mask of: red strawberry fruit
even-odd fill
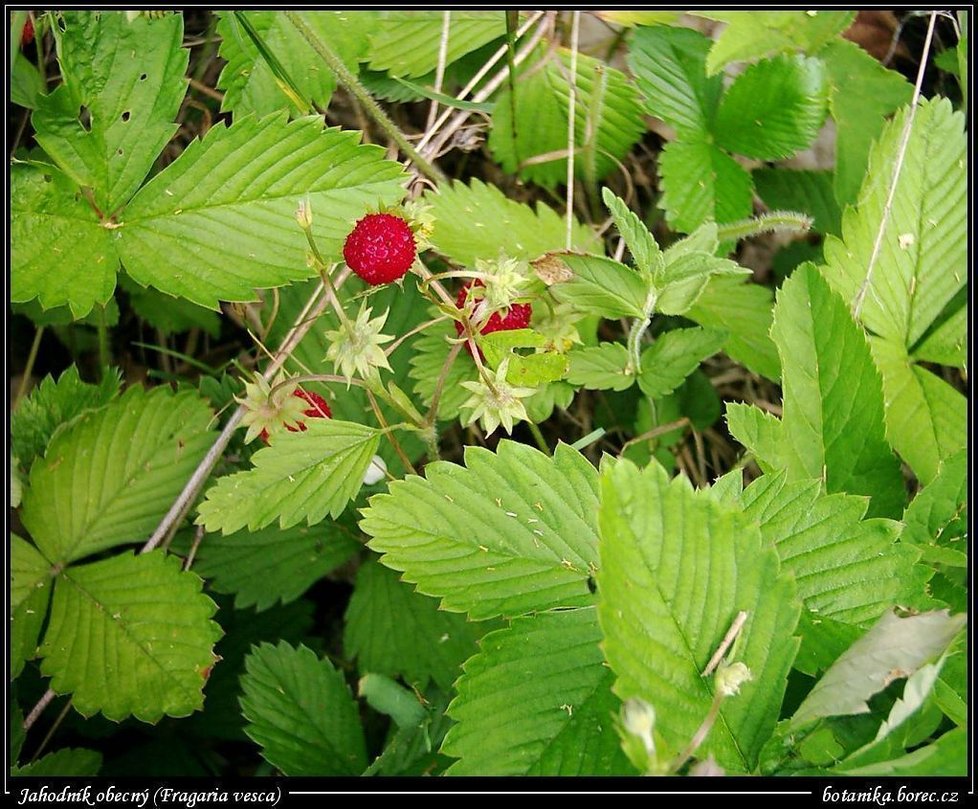
[[[360,219],[345,241],[343,252],[345,261],[354,272],[370,285],[387,284],[404,276],[414,261],[416,254],[416,244],[413,231],[405,220],[395,215],[383,213],[371,213]]]
[[[331,411],[325,399],[320,395],[314,392],[298,389],[294,391],[293,395],[302,399],[312,406],[303,411],[303,415],[309,418],[331,418]],[[301,421],[297,421],[297,427],[286,424],[286,429],[292,432],[305,431],[307,428],[305,423]],[[260,437],[265,444],[269,444],[269,435],[267,430],[263,430],[260,434]]]
[[[28,16],[22,29],[21,40],[21,45],[25,46],[33,41],[35,35],[34,26],[31,18]]]
[[[481,335],[499,331],[528,328],[532,314],[532,304],[513,304],[505,316],[498,312],[493,313],[480,330]],[[459,292],[456,301],[456,305],[458,309],[463,309],[472,284],[466,283]],[[460,337],[464,329],[460,322],[455,321],[455,328],[457,333]],[[477,286],[483,286],[482,282],[478,280],[473,284]]]

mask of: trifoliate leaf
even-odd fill
[[[372,538],[369,547],[383,554],[383,564],[404,572],[403,580],[417,584],[419,592],[442,598],[443,609],[468,612],[473,620],[503,615],[508,616],[560,606],[577,606],[592,600],[586,583],[596,561],[596,530],[592,519],[596,508],[596,472],[580,453],[560,443],[552,458],[524,445],[502,440],[494,453],[472,446],[465,450],[466,467],[439,461],[426,465],[426,479],[412,476],[390,484],[390,493],[373,496],[359,527]]]
[[[205,526],[208,531],[220,531],[229,534],[246,527],[252,532],[277,522],[283,530],[304,521],[312,527],[329,515],[336,519],[361,488],[364,475],[378,447],[380,436],[376,429],[361,424],[333,419],[310,419],[304,432],[279,432],[270,445],[251,456],[255,467],[219,479],[199,507],[197,523]]]
[[[600,597],[598,613],[604,636],[604,654],[617,677],[613,691],[624,700],[635,696],[653,705],[658,715],[656,730],[672,750],[683,750],[709,712],[714,692],[713,679],[700,676],[740,611],[747,612],[734,660],[748,667],[752,680],[741,685],[739,693],[722,701],[720,716],[697,755],[711,755],[729,772],[751,772],[777,721],[789,671],[798,646],[793,634],[801,611],[792,577],[780,569],[776,552],[764,543],[757,528],[739,512],[719,505],[706,493],[697,493],[682,475],[670,481],[665,471],[654,462],[642,471],[625,460],[602,469],[600,518],[601,568],[596,575]]]
[[[449,689],[460,672],[461,664],[477,651],[476,641],[491,625],[467,621],[465,616],[439,610],[437,601],[415,592],[411,586],[401,581],[396,572],[372,560],[358,570],[353,596],[346,611],[343,641],[346,656],[356,657],[358,670],[402,677],[409,683],[423,690],[432,679],[442,689]]]
[[[211,410],[192,392],[172,393],[167,387],[147,391],[136,385],[103,409],[84,412],[68,428],[59,432],[49,445],[45,457],[34,462],[22,509],[22,520],[41,553],[52,563],[66,563],[120,544],[145,541],[164,516],[213,441]]]
[[[714,130],[717,144],[732,152],[763,160],[776,160],[788,157],[808,147],[817,135],[826,115],[828,87],[821,60],[799,56],[780,56],[753,64],[736,78],[724,96],[716,115]]]
[[[51,677],[51,688],[57,693],[71,693],[73,707],[85,717],[100,712],[115,722],[132,715],[144,722],[155,723],[164,715],[184,717],[203,706],[202,686],[215,659],[213,648],[222,631],[211,619],[217,606],[201,592],[202,581],[196,574],[180,571],[180,561],[159,551],[137,556],[124,553],[90,564],[68,567],[57,576],[48,627],[41,649],[43,675]]]
[[[305,646],[293,647],[283,642],[276,646],[266,643],[254,648],[245,660],[246,672],[241,680],[244,693],[241,699],[241,710],[248,722],[245,731],[251,739],[261,746],[263,757],[286,776],[360,775],[367,763],[364,737],[356,706],[342,673]]]
[[[286,604],[300,597],[310,586],[350,558],[362,546],[346,527],[336,523],[318,525],[314,527],[296,526],[284,530],[271,526],[255,532],[242,531],[227,536],[211,534],[203,539],[194,563],[194,570],[209,581],[215,592],[235,594],[235,609],[255,606],[257,610],[265,610],[279,602]]]
[[[455,720],[441,751],[458,759],[447,772],[454,775],[485,775],[504,776],[527,775],[624,775],[634,773],[623,754],[610,716],[620,707],[611,690],[613,675],[605,666],[599,645],[601,634],[594,608],[543,613],[514,620],[511,626],[483,637],[480,653],[469,660],[457,685],[458,695],[449,707],[449,715]]]

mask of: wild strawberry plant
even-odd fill
[[[15,12],[11,19],[13,112],[22,124],[10,165],[11,304],[17,323],[32,324],[11,420],[11,726],[16,774],[171,773],[590,775],[689,774],[961,775],[966,752],[966,144],[964,127],[966,16],[906,18],[925,32],[904,77],[854,42],[854,12],[453,12]],[[31,374],[52,371],[25,396]]]

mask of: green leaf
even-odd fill
[[[570,103],[570,52],[561,52],[556,59],[545,59],[543,66],[529,62],[517,78],[514,105],[510,88],[505,87],[497,97],[488,144],[493,156],[507,172],[517,173],[522,179],[552,188],[567,181],[567,138]],[[592,184],[613,172],[645,131],[637,92],[622,73],[600,60],[578,53],[575,86],[575,115],[576,175]]]
[[[466,663],[465,672],[457,685],[458,695],[449,707],[449,715],[458,722],[450,729],[441,751],[458,759],[447,772],[454,775],[516,776],[624,775],[634,773],[623,754],[611,717],[618,712],[619,702],[611,691],[613,675],[604,665],[600,646],[601,634],[594,608],[543,613],[514,620],[509,627],[483,637],[480,653]]]
[[[930,482],[937,473],[940,463],[966,444],[967,438],[967,400],[962,394],[938,376],[912,362],[901,345],[887,340],[871,338],[870,344],[877,367],[882,375],[883,389],[886,400],[886,435],[890,443],[907,462],[919,479],[925,484]]]
[[[667,395],[681,385],[703,360],[719,351],[727,338],[724,332],[699,328],[674,329],[661,335],[642,352],[642,371],[638,378],[639,387],[645,395],[651,398],[657,398]]]
[[[43,460],[39,458],[31,468],[30,485],[23,499],[22,521],[41,552],[51,562],[60,565],[121,544],[144,541],[164,516],[213,441],[214,435],[208,428],[214,416],[204,402],[189,390],[174,395],[167,387],[147,391],[137,385],[105,407],[84,413],[52,439]]]
[[[869,713],[867,700],[895,679],[909,676],[926,664],[940,656],[966,622],[966,615],[951,616],[945,611],[924,613],[902,618],[890,611],[883,614],[870,630],[852,645],[819,680],[791,718],[791,728],[797,729],[820,717]]]
[[[841,240],[830,236],[824,245],[825,275],[836,290],[854,306],[866,284],[860,311],[860,321],[876,334],[901,346],[912,347],[967,281],[966,148],[962,115],[953,111],[949,100],[922,101],[917,109],[904,155],[902,138],[908,112],[904,107],[885,128],[869,154],[869,166],[856,209],[848,209],[843,218]],[[895,164],[902,154],[902,167],[889,211],[886,215]],[[870,276],[871,259],[878,249]],[[882,226],[882,240],[877,240]]]
[[[412,587],[400,581],[397,573],[372,560],[358,570],[353,596],[346,611],[343,643],[347,658],[357,657],[358,671],[379,673],[393,677],[402,676],[409,684],[424,690],[431,679],[442,689],[450,689],[464,661],[477,651],[476,642],[487,626],[467,621],[464,616],[439,610],[437,602],[414,591]]]
[[[410,360],[411,368],[409,375],[414,382],[413,389],[424,405],[430,407],[451,347],[448,341],[457,337],[452,321],[447,321],[427,329],[414,344],[414,350]],[[461,386],[462,382],[478,380],[478,370],[468,352],[463,349],[458,355],[448,371],[442,386],[442,394],[439,400],[438,421],[453,420],[458,417],[462,405],[470,396],[470,392]]]
[[[965,776],[968,769],[968,741],[966,728],[957,728],[946,733],[933,742],[901,757],[888,761],[845,770],[845,775],[867,777],[890,776],[901,778],[913,776]]]
[[[964,304],[956,308],[952,314],[926,333],[920,342],[913,348],[912,355],[916,360],[931,362],[952,366],[965,370],[967,361],[968,318],[968,306]]]
[[[402,195],[403,170],[398,163],[384,159],[381,147],[357,144],[359,133],[334,129],[323,130],[323,118],[311,116],[288,122],[283,112],[258,120],[246,117],[229,127],[213,126],[202,140],[192,142],[179,158],[142,188],[124,212],[122,226],[114,232],[127,272],[138,282],[215,310],[218,300],[255,300],[254,289],[278,286],[316,274],[306,263],[307,242],[294,217],[300,197],[309,199],[313,215],[313,230],[321,251],[329,259],[339,259],[342,243],[354,222],[368,207],[396,202]]]
[[[207,680],[204,691],[204,709],[183,721],[182,725],[191,737],[247,742],[248,738],[244,732],[245,720],[240,711],[241,678],[245,670],[245,659],[253,647],[262,642],[298,644],[312,632],[315,605],[309,600],[301,599],[260,612],[251,609],[233,609],[230,600],[219,598],[219,611],[217,616],[225,633],[214,649],[219,658]]]
[[[716,257],[712,252],[696,250],[687,250],[677,254],[670,254],[667,250],[667,263],[657,283],[659,293],[656,302],[656,311],[669,315],[684,315],[696,302],[702,294],[711,278],[715,276],[727,277],[749,275],[751,271],[730,260]]]
[[[399,283],[372,289],[369,302],[375,315],[387,312],[385,333],[405,336],[423,323],[437,316],[429,311],[430,307],[418,291],[415,276],[408,275]],[[339,317],[331,307],[318,318],[316,327],[311,329],[291,353],[284,368],[291,374],[334,374],[333,362],[325,359],[330,344],[325,332],[339,327]],[[326,384],[313,382],[303,384],[307,388],[326,396],[335,419],[380,427],[364,389],[339,383]],[[298,320],[307,302],[322,284],[318,278],[292,285],[280,291],[278,315],[265,342],[282,346],[292,324]],[[403,389],[409,389],[410,362],[419,351],[417,347],[428,334],[440,328],[435,326],[419,335],[405,339],[403,344],[388,358],[394,373],[390,381]],[[360,304],[360,297],[369,286],[352,274],[340,290],[340,299],[349,314]],[[376,451],[385,461],[392,476],[404,475],[403,463],[389,441],[384,441]],[[412,462],[424,452],[424,443],[414,433],[400,433],[397,440]],[[379,406],[388,425],[403,421],[404,414],[380,400]],[[447,354],[447,347],[442,348],[442,358]],[[453,338],[456,332],[448,324]]]
[[[968,671],[969,657],[963,650],[950,655],[935,686],[935,701],[943,713],[956,724],[962,727],[968,723],[968,692],[969,682]]]
[[[10,680],[15,679],[23,669],[24,663],[36,655],[38,637],[48,610],[53,572],[51,566],[33,546],[16,534],[10,533],[10,639],[11,663]]]
[[[112,295],[119,262],[110,232],[99,224],[98,216],[68,177],[53,166],[13,163],[10,172],[10,244],[11,256],[10,297],[12,302],[23,302],[38,298],[41,306],[48,309],[68,304],[75,319],[83,317],[97,304],[105,304]]]
[[[120,381],[119,370],[105,372],[98,384],[89,384],[81,381],[77,367],[72,365],[63,372],[56,382],[51,375],[46,376],[27,398],[21,402],[11,416],[11,443],[14,451],[28,469],[36,456],[41,455],[56,432],[61,426],[69,423],[83,411],[107,404],[118,392]]]
[[[57,576],[48,628],[41,649],[43,675],[51,677],[51,688],[57,693],[71,693],[73,707],[85,717],[101,711],[109,720],[119,721],[131,715],[144,722],[155,723],[164,715],[184,717],[203,706],[202,688],[209,670],[216,660],[212,647],[222,634],[218,625],[211,620],[217,606],[201,592],[202,582],[196,574],[181,571],[179,560],[160,551],[138,556],[122,553],[91,564],[69,567]]]
[[[779,56],[753,64],[736,78],[724,96],[716,115],[714,130],[717,144],[725,149],[757,159],[774,160],[786,158],[808,147],[816,137],[825,118],[828,88],[821,60],[799,56]]]
[[[680,136],[691,134],[703,134],[711,128],[713,116],[723,89],[722,77],[708,78],[705,73],[706,56],[711,44],[708,38],[696,31],[686,28],[657,26],[638,28],[633,34],[627,60],[639,88],[645,97],[647,111],[676,129]]]
[[[849,27],[855,18],[855,12],[798,11],[752,12],[705,11],[692,13],[728,24],[711,48],[707,62],[708,75],[718,74],[723,67],[732,62],[749,60],[780,53],[790,53],[799,50],[812,54]]]
[[[293,647],[282,641],[277,647],[265,642],[255,648],[246,659],[246,672],[241,680],[244,693],[240,700],[242,712],[247,720],[246,734],[262,748],[263,757],[286,776],[360,775],[367,763],[364,738],[356,704],[341,672],[305,646]]]
[[[153,20],[143,15],[130,19],[121,13],[70,11],[61,13],[59,23],[53,26],[63,81],[49,96],[41,96],[32,119],[37,141],[48,155],[78,186],[91,188],[97,207],[106,219],[129,200],[145,178],[160,152],[179,128],[174,122],[185,95],[189,50],[182,48],[183,15],[174,13]]]
[[[653,236],[637,214],[630,210],[622,199],[617,196],[606,186],[602,191],[602,199],[611,214],[617,229],[629,250],[635,267],[643,272],[657,276],[665,266],[663,255]]]
[[[766,287],[720,276],[711,279],[693,305],[685,314],[703,327],[721,329],[728,332],[729,336],[723,350],[732,358],[742,364],[749,370],[776,382],[781,376],[779,355],[776,347],[769,334],[773,319],[773,293]]]
[[[665,212],[667,221],[674,229],[684,233],[691,233],[704,222],[730,223],[748,217],[752,211],[752,184],[750,174],[731,157],[705,138],[685,141],[670,141],[662,151],[659,166],[661,192],[660,205]]]
[[[370,69],[378,71],[388,70],[394,75],[409,77],[423,76],[435,69],[438,63],[444,16],[449,11],[381,11],[376,27],[371,31],[368,58]],[[445,63],[449,64],[464,55],[505,34],[505,21],[503,13],[490,11],[451,10]]]
[[[358,696],[366,700],[372,709],[391,717],[398,728],[419,727],[426,717],[426,709],[420,700],[419,695],[386,675],[371,672],[362,676],[358,683]]]
[[[535,208],[508,198],[495,186],[473,179],[469,185],[458,182],[440,187],[437,193],[425,194],[424,201],[432,205],[432,213],[436,220],[430,240],[435,250],[459,264],[473,266],[477,259],[496,259],[501,252],[514,258],[531,260],[550,251],[561,250],[566,246],[566,220],[544,204],[538,203]],[[600,250],[600,243],[590,229],[575,221],[572,228],[572,249],[583,252]]]
[[[46,755],[39,759],[23,766],[11,766],[10,775],[14,777],[57,777],[74,776],[89,777],[98,775],[102,765],[102,754],[96,751],[82,748],[63,748]]]
[[[841,226],[841,211],[835,199],[833,188],[833,174],[829,171],[796,170],[783,168],[758,168],[751,173],[758,194],[770,208],[801,211],[812,216],[814,221],[814,229],[824,234],[839,234]]]
[[[860,636],[863,630],[858,626],[823,617],[812,611],[803,610],[798,629],[802,642],[794,664],[795,669],[813,678],[830,667]]]
[[[496,102],[475,102],[463,100],[432,89],[393,75],[390,79],[410,91],[412,101],[424,98],[435,101],[442,105],[456,109],[488,113],[492,113],[496,106]]]
[[[783,372],[784,408],[779,445],[780,462],[768,459],[769,464],[787,469],[789,481],[811,478],[822,479],[828,493],[845,492],[872,496],[870,512],[873,516],[894,516],[901,513],[906,500],[901,470],[885,439],[883,397],[880,380],[863,331],[853,321],[845,305],[810,264],[798,268],[779,291],[772,334],[781,354]]]
[[[553,257],[563,263],[572,273],[570,280],[552,285],[550,289],[558,300],[572,303],[576,310],[608,318],[646,316],[646,303],[650,293],[650,283],[635,271],[616,261],[602,256],[559,253]]]
[[[917,494],[905,511],[903,517],[904,524],[903,540],[921,546],[952,546],[956,543],[962,551],[966,551],[968,531],[967,523],[968,482],[967,451],[962,449],[944,460],[935,478]]]
[[[684,748],[709,712],[713,697],[712,680],[700,676],[740,610],[749,613],[740,635],[736,660],[746,663],[753,677],[736,695],[722,701],[719,720],[696,755],[712,755],[726,771],[749,772],[755,769],[761,748],[775,727],[797,642],[793,636],[800,610],[792,577],[780,570],[776,552],[764,544],[757,528],[737,511],[719,506],[707,493],[697,493],[681,475],[670,482],[664,470],[654,463],[642,470],[623,460],[602,470],[600,514],[601,568],[597,575],[600,597],[599,614],[606,658],[617,676],[614,691],[622,700],[638,696],[653,705],[658,715],[656,730],[672,751]]]
[[[894,703],[886,719],[880,726],[875,738],[870,742],[849,755],[834,768],[833,770],[846,771],[888,759],[894,748],[903,749],[907,747],[910,740],[907,735],[913,731],[913,726],[928,710],[933,710],[931,697],[945,660],[944,656],[935,663],[924,665],[907,678],[901,698]]]
[[[751,484],[740,497],[743,512],[758,524],[762,537],[774,545],[785,569],[794,574],[800,596],[816,627],[823,618],[864,626],[895,605],[913,603],[923,590],[927,570],[913,567],[920,553],[913,547],[899,541],[901,524],[887,519],[863,519],[868,506],[867,499],[846,494],[820,495],[818,480],[787,482],[785,473],[763,476]]]
[[[227,536],[213,535],[204,538],[194,563],[194,570],[209,581],[216,593],[234,593],[236,610],[255,605],[257,610],[265,610],[279,602],[286,604],[300,597],[310,586],[350,558],[360,548],[360,543],[340,524],[322,525],[314,527],[296,526],[283,530],[273,526],[252,533],[244,531]]]
[[[227,62],[216,84],[225,92],[221,107],[222,112],[232,111],[239,117],[252,113],[260,117],[284,108],[289,108],[293,115],[298,113],[278,84],[278,80],[253,41],[234,20],[233,13],[221,12],[216,30],[221,39],[219,54]],[[336,78],[289,19],[279,11],[246,11],[247,19],[296,84],[303,97],[323,110],[327,107],[336,85]],[[349,69],[356,73],[359,60],[366,52],[368,35],[373,25],[373,15],[364,12],[306,11],[297,13],[334,51]]]
[[[221,317],[215,312],[183,299],[176,298],[151,288],[145,288],[128,279],[125,274],[119,277],[121,287],[127,291],[131,308],[139,318],[165,335],[181,333],[194,329],[200,330],[216,339],[220,336],[221,326]]]
[[[598,346],[572,350],[568,355],[569,363],[567,381],[573,385],[595,390],[624,390],[632,386],[635,381],[634,371],[629,368],[630,360],[627,348],[620,343],[602,342]]]
[[[304,520],[312,527],[328,515],[337,518],[360,489],[364,475],[378,447],[380,435],[376,429],[361,424],[333,419],[317,419],[307,422],[307,431],[277,435],[271,446],[261,449],[252,456],[253,468],[220,478],[200,505],[197,523],[205,526],[208,531],[219,531],[229,534],[247,526],[248,530],[255,531],[277,521],[282,529],[287,529]]]
[[[836,126],[835,195],[840,207],[855,202],[866,172],[867,160],[873,141],[877,139],[888,117],[898,108],[911,100],[912,86],[898,71],[888,69],[854,42],[837,39],[827,44],[818,54],[825,64],[829,83],[829,107]]]
[[[413,476],[390,484],[390,493],[373,496],[359,527],[373,538],[369,543],[388,567],[404,572],[403,580],[416,584],[420,593],[442,598],[442,609],[467,612],[474,621],[499,615],[510,616],[561,606],[578,606],[592,600],[586,583],[597,560],[597,535],[593,520],[597,505],[597,473],[581,454],[560,443],[551,458],[527,446],[504,440],[499,443],[496,454],[470,445],[465,451],[465,467],[438,460],[426,466],[426,479]]]
[[[44,94],[47,90],[45,82],[37,68],[18,48],[12,52],[13,63],[10,78],[10,100],[23,107],[34,110],[38,105],[40,96]]]
[[[452,761],[438,751],[449,727],[454,723],[444,713],[450,698],[439,692],[430,692],[424,695],[429,705],[425,719],[416,726],[398,728],[386,744],[382,753],[372,763],[362,775],[401,775],[428,776],[441,774]]]

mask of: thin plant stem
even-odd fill
[[[27,359],[25,368],[18,389],[14,402],[14,409],[25,395],[31,378],[42,338],[45,330],[45,326],[41,325],[37,327]]]
[[[551,454],[549,446],[542,432],[537,424],[531,421],[526,421],[528,427],[539,449],[547,455]]]
[[[573,243],[574,208],[575,150],[575,123],[577,96],[576,85],[578,58],[580,18],[581,11],[576,10],[572,12],[570,78],[568,86],[569,94],[567,140],[567,168],[566,181],[567,187],[565,248],[571,251]]]

